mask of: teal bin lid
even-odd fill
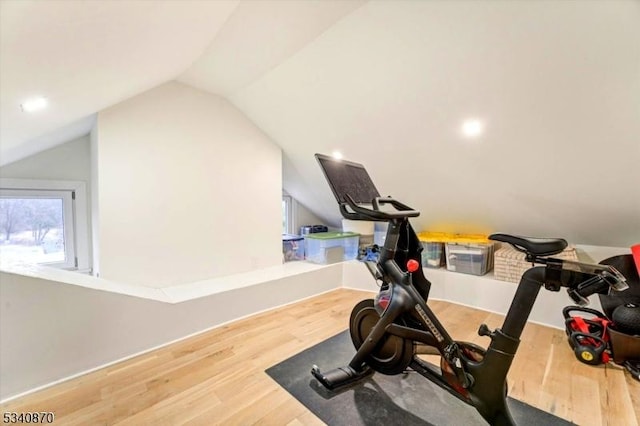
[[[325,240],[334,239],[345,238],[356,237],[360,235],[360,234],[352,232],[323,232],[319,233],[315,233],[307,234],[304,238],[313,239]]]

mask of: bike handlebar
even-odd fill
[[[345,194],[346,205],[341,202],[340,209],[343,216],[348,219],[357,220],[389,221],[395,219],[399,219],[419,216],[420,212],[390,197],[377,197],[372,200],[372,204],[373,208],[371,209],[358,205],[349,194]],[[397,210],[395,211],[384,211],[379,208],[387,203]],[[349,212],[346,207],[348,205],[354,212]]]

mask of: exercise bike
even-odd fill
[[[375,372],[391,375],[400,374],[410,369],[430,380],[464,402],[472,405],[490,425],[515,425],[506,402],[507,390],[506,377],[518,347],[521,335],[541,287],[555,292],[564,286],[575,303],[586,305],[591,294],[626,289],[625,278],[613,266],[588,264],[549,258],[568,247],[565,239],[541,239],[494,233],[489,239],[510,244],[526,254],[527,261],[543,266],[532,267],[522,277],[502,327],[491,331],[485,323],[479,326],[478,335],[490,337],[491,342],[487,350],[472,343],[453,340],[427,304],[431,284],[424,276],[421,263],[422,247],[409,221],[421,213],[395,199],[381,196],[364,167],[360,164],[315,154],[339,205],[340,212],[346,219],[388,222],[387,234],[377,262],[364,262],[374,278],[380,285],[380,290],[374,299],[363,300],[354,307],[350,317],[350,335],[357,352],[347,366],[324,372],[314,364],[311,373],[327,389],[332,390],[360,381]],[[435,365],[416,356],[424,353],[440,355],[440,366]]]

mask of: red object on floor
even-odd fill
[[[640,274],[640,244],[637,244],[633,246],[632,245],[631,249],[638,274]]]

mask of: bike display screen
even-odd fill
[[[316,157],[333,192],[339,204],[346,204],[346,194],[350,195],[357,204],[371,204],[373,199],[380,197],[379,193],[363,165],[343,160],[338,160],[328,156],[316,153]]]

